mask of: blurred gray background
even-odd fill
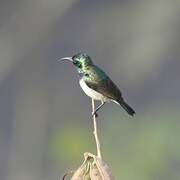
[[[77,168],[82,161],[84,152],[88,151],[95,153],[94,138],[92,132],[91,109],[91,101],[81,90],[78,83],[78,78],[75,68],[69,63],[58,63],[56,59],[66,56],[70,56],[80,51],[84,51],[90,55],[96,64],[105,70],[121,89],[126,100],[138,112],[134,118],[129,117],[121,108],[114,104],[107,104],[99,113],[98,124],[104,158],[111,168],[116,179],[131,180],[176,180],[180,178],[180,95],[180,0],[110,0],[99,1],[91,0],[30,0],[1,0],[0,5],[0,180],[42,180],[57,179],[67,170]]]

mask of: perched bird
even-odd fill
[[[97,115],[96,113],[105,103],[106,102],[110,102],[110,101],[114,102],[119,105],[120,105],[126,110],[129,115],[133,116],[136,112],[125,102],[119,89],[103,70],[102,70],[97,66],[94,64],[90,57],[85,53],[78,53],[71,57],[66,57],[59,59],[62,61],[66,60],[71,61],[76,68],[78,72],[81,76],[79,83],[81,87],[87,96],[91,97],[92,99],[101,101],[101,103],[92,114],[93,115]]]

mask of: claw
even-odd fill
[[[94,116],[97,117],[98,117],[98,114],[96,112],[92,112],[92,116],[96,115]]]

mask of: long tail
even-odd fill
[[[123,99],[119,100],[118,102],[124,109],[124,111],[125,109],[127,113],[132,116],[136,113],[135,112]]]

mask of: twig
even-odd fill
[[[94,113],[93,118],[93,120],[94,132],[93,132],[95,139],[97,150],[97,156],[102,159],[101,151],[100,146],[100,144],[98,136],[97,127],[96,116]],[[95,110],[95,102],[93,98],[92,100],[92,112],[96,111]]]

